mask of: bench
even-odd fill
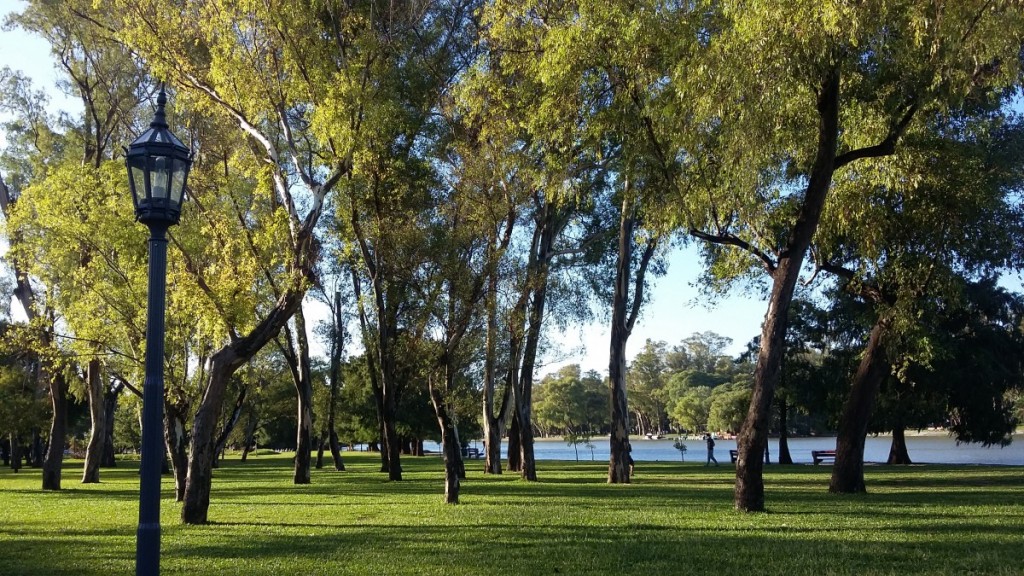
[[[732,464],[737,462],[738,454],[738,450],[733,449],[729,451],[730,456]]]
[[[464,458],[473,459],[480,459],[482,456],[482,454],[478,448],[474,447],[469,447],[464,449],[462,454]]]
[[[814,465],[817,465],[825,460],[831,460],[834,462],[836,455],[836,450],[812,450],[811,453],[813,460]]]

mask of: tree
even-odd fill
[[[604,390],[604,382],[594,371],[581,375],[579,365],[570,365],[560,369],[556,374],[543,378],[539,384],[535,411],[537,425],[559,434],[576,450],[576,459],[578,460],[578,444],[589,442],[593,435],[606,427],[608,422],[608,397]]]
[[[23,345],[26,335],[17,333],[19,328],[8,323],[5,318],[0,318],[0,335],[3,343],[0,347],[0,442],[5,442],[4,465],[11,465],[15,472],[20,468],[22,456],[20,451],[24,437],[46,420],[46,404],[37,393],[37,388],[39,363],[37,355],[29,348]]]
[[[985,90],[979,90],[961,107],[909,133],[903,149],[886,162],[864,163],[857,178],[837,185],[836,200],[861,193],[863,209],[825,218],[816,252],[817,266],[842,278],[844,288],[871,306],[874,323],[840,421],[836,460],[830,490],[834,492],[865,492],[863,473],[863,446],[877,392],[890,373],[904,379],[902,364],[927,361],[934,352],[919,318],[930,316],[959,299],[971,277],[1011,264],[1017,255],[1024,227],[1014,196],[1024,164],[1019,139],[1023,133],[1018,125],[1006,122],[999,110],[999,99]]]
[[[229,377],[279,332],[300,306],[320,252],[314,232],[328,196],[344,176],[360,174],[363,169],[361,151],[372,149],[374,131],[390,132],[389,123],[400,111],[388,97],[389,83],[401,67],[417,26],[426,22],[441,22],[414,11],[377,10],[370,6],[252,6],[246,14],[211,0],[180,10],[159,2],[122,2],[114,7],[120,19],[114,30],[118,37],[146,60],[154,72],[180,86],[193,105],[235,121],[258,157],[259,169],[252,171],[274,192],[270,199],[287,231],[287,255],[280,260],[282,267],[270,276],[276,303],[260,313],[258,321],[244,327],[232,325],[230,339],[210,355],[206,390],[194,420],[188,484],[181,518],[187,523],[206,523],[210,493],[214,429]],[[179,30],[173,37],[150,34],[153,29]]]
[[[135,57],[122,47],[98,34],[88,25],[73,16],[79,2],[56,3],[34,2],[22,13],[11,16],[8,25],[17,25],[46,39],[64,74],[67,90],[80,98],[84,111],[80,118],[68,118],[62,135],[64,162],[70,161],[68,155],[78,153],[82,165],[97,168],[114,154],[111,143],[124,140],[132,130],[138,105],[147,98],[144,69]],[[107,419],[104,392],[107,388],[100,374],[102,368],[99,355],[87,361],[85,392],[89,403],[92,426],[83,475],[83,483],[99,481],[99,465],[105,451]],[[89,268],[89,262],[95,255],[88,244],[80,244],[80,268]],[[83,341],[96,337],[91,334],[77,334]],[[50,290],[59,290],[51,278]],[[54,158],[49,158],[50,165],[58,165]],[[78,347],[82,353],[89,353],[82,347]]]
[[[671,412],[671,417],[683,429],[694,431],[708,430],[712,393],[712,388],[705,386],[691,387],[680,397],[676,401]]]
[[[641,350],[637,353],[629,367],[627,380],[629,392],[632,399],[631,407],[636,417],[636,428],[638,435],[661,431],[663,417],[667,412],[666,403],[662,393],[665,386],[666,366],[665,367],[666,343],[647,340]]]
[[[697,99],[698,118],[706,118],[713,153],[705,155],[718,174],[709,205],[694,218],[693,234],[706,241],[713,274],[734,277],[759,266],[770,281],[768,310],[763,325],[751,406],[739,436],[735,506],[744,511],[764,511],[763,455],[774,394],[780,377],[788,313],[794,290],[835,179],[856,179],[856,167],[870,159],[893,155],[907,130],[958,106],[968,92],[981,89],[998,90],[1017,81],[1021,10],[1012,3],[960,2],[954,10],[921,1],[897,6],[879,1],[855,5],[802,2],[755,10],[743,3],[720,3],[709,56],[697,69],[720,73],[688,75],[674,87],[679,97]]]

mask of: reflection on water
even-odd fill
[[[993,447],[985,448],[979,445],[957,444],[951,437],[940,436],[907,436],[907,442],[910,458],[915,463],[1018,465],[1024,465],[1024,440],[1018,439],[1006,448]],[[633,458],[638,461],[678,461],[681,455],[673,446],[674,439],[652,440],[632,438]],[[789,439],[790,453],[795,463],[812,463],[811,450],[835,450],[835,437],[811,437]],[[574,448],[562,441],[542,439],[535,443],[535,457],[539,460],[576,460]],[[887,460],[892,438],[887,436],[873,437],[868,436],[865,446],[865,462],[883,462]],[[609,446],[607,437],[593,438],[592,448],[582,444],[577,446],[580,461],[607,461],[609,454]],[[698,439],[684,441],[688,448],[685,457],[686,461],[704,462],[706,455],[706,449],[703,441]],[[725,464],[729,463],[729,451],[736,448],[735,440],[717,439],[714,453],[718,461]],[[770,460],[777,463],[778,449],[778,438],[769,440]],[[427,450],[438,450],[436,444],[428,443]],[[482,443],[478,441],[474,444],[482,449]],[[507,450],[507,444],[503,444],[503,451]]]

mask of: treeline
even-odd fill
[[[673,427],[733,430],[739,434],[735,506],[748,512],[765,509],[762,455],[770,432],[824,417],[839,435],[831,491],[863,492],[863,441],[870,429],[945,420],[959,439],[989,443],[1008,442],[1021,371],[1019,297],[997,288],[1000,273],[1021,269],[1024,227],[1019,198],[1024,162],[1024,126],[1011,110],[1021,86],[1024,8],[1012,1],[796,2],[770,6],[731,1],[546,3],[457,0],[433,2],[187,2],[31,2],[8,23],[46,38],[78,113],[54,113],[27,77],[5,69],[0,74],[5,147],[0,154],[0,194],[9,269],[4,287],[24,311],[27,321],[5,325],[4,395],[19,416],[43,406],[49,425],[4,418],[5,433],[42,455],[43,489],[61,489],[61,463],[73,412],[88,406],[89,436],[83,482],[97,482],[112,430],[130,438],[124,419],[110,421],[140,393],[145,330],[146,232],[134,222],[120,146],[145,130],[159,85],[169,88],[171,128],[196,154],[180,226],[170,231],[164,408],[167,451],[184,523],[206,523],[218,457],[231,442],[245,448],[294,424],[294,482],[311,482],[312,453],[325,444],[340,471],[342,439],[376,442],[388,479],[402,480],[401,460],[432,425],[443,447],[446,502],[456,503],[465,470],[459,446],[479,421],[489,474],[509,470],[535,481],[534,435],[556,418],[563,429],[584,429],[560,402],[544,402],[535,381],[551,327],[605,318],[610,326],[608,381],[609,483],[629,483],[629,435]],[[670,249],[685,241],[700,247],[705,291],[760,290],[768,300],[760,337],[743,362],[723,359],[712,334],[661,352],[654,343],[629,367],[625,350],[653,277],[663,272]],[[593,377],[581,374],[578,386],[555,377],[549,390],[596,400]],[[328,350],[321,367],[310,350],[317,340]]]

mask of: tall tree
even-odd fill
[[[259,175],[274,191],[273,201],[287,229],[288,255],[283,260],[283,269],[272,274],[276,304],[261,312],[258,321],[244,328],[232,325],[228,342],[209,355],[207,385],[193,424],[188,486],[181,518],[187,523],[206,523],[209,504],[214,429],[229,377],[282,329],[301,304],[320,251],[314,233],[328,194],[363,158],[356,152],[371,146],[376,139],[361,134],[385,129],[398,110],[386,96],[385,82],[406,60],[401,56],[418,23],[435,22],[412,5],[393,5],[383,10],[375,5],[322,4],[315,7],[285,3],[251,6],[244,13],[219,1],[195,2],[181,10],[159,2],[125,2],[115,5],[121,20],[114,30],[119,38],[141,55],[157,74],[179,85],[197,107],[224,115],[236,122],[262,164]],[[178,29],[173,37],[150,34],[153,29]]]
[[[864,492],[863,448],[877,394],[888,375],[906,378],[904,364],[927,361],[933,353],[928,332],[920,319],[932,316],[961,299],[968,281],[979,275],[985,276],[1017,260],[1024,231],[1024,220],[1016,200],[1024,165],[1021,124],[1010,121],[999,110],[1001,101],[988,91],[979,90],[958,110],[953,110],[908,134],[904,148],[887,161],[862,164],[856,178],[838,183],[816,244],[815,259],[819,268],[838,275],[844,287],[871,306],[875,319],[840,420],[836,461],[829,489],[834,492]]]
[[[762,330],[752,401],[738,440],[735,506],[744,512],[765,510],[762,454],[766,445],[774,393],[780,376],[789,307],[803,264],[835,179],[856,178],[856,166],[894,153],[908,129],[959,105],[967,93],[987,89],[996,90],[1016,82],[1021,38],[1021,8],[1014,3],[978,0],[952,6],[924,1],[895,4],[880,1],[855,4],[810,1],[760,8],[741,2],[716,3],[718,18],[707,56],[698,69],[719,71],[708,76],[690,75],[673,86],[679,97],[696,99],[699,118],[706,118],[712,152],[705,156],[719,176],[706,209],[693,213],[694,235],[706,241],[713,274],[732,275],[756,265],[767,274],[769,303]]]
[[[633,247],[638,216],[635,204],[637,200],[631,197],[628,180],[624,186],[620,221],[615,283],[612,305],[612,318],[609,369],[612,431],[610,437],[610,451],[608,475],[608,483],[629,483],[631,476],[629,430],[629,410],[626,393],[626,344],[634,326],[644,299],[644,286],[646,274],[659,240],[656,236],[647,238],[634,273]],[[634,286],[630,295],[631,279]]]

